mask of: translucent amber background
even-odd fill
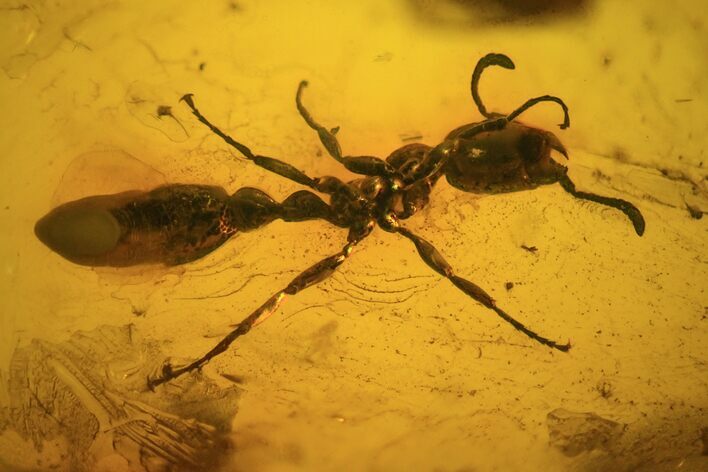
[[[0,11],[0,265],[0,399],[5,407],[12,401],[10,358],[34,339],[61,344],[77,331],[130,324],[166,354],[187,359],[201,353],[302,269],[339,250],[347,234],[322,223],[273,224],[256,232],[240,235],[203,260],[175,269],[94,270],[69,264],[45,248],[33,235],[33,224],[54,205],[75,197],[174,182],[209,183],[230,190],[253,185],[282,200],[298,186],[253,167],[194,121],[178,98],[191,91],[205,115],[260,153],[279,157],[314,175],[347,175],[326,153],[294,108],[297,82],[310,80],[304,99],[314,116],[329,127],[341,126],[339,138],[346,153],[384,156],[412,138],[434,145],[457,125],[480,119],[469,95],[469,77],[477,59],[488,52],[504,52],[516,61],[516,71],[487,70],[480,89],[488,108],[506,113],[530,97],[549,93],[562,97],[570,107],[572,128],[559,132],[560,110],[554,105],[540,105],[522,116],[525,122],[556,131],[570,152],[570,174],[580,188],[635,202],[648,222],[642,239],[618,211],[575,200],[556,185],[525,193],[478,197],[438,184],[431,206],[409,222],[409,227],[435,244],[459,273],[486,288],[503,308],[544,335],[575,345],[569,354],[556,353],[529,340],[431,271],[405,239],[377,230],[332,278],[284,302],[281,311],[204,369],[204,375],[226,389],[232,383],[220,374],[240,377],[238,409],[213,411],[231,420],[231,448],[221,454],[222,470],[705,470],[708,419],[706,218],[697,219],[708,207],[705,166],[708,125],[706,8],[703,1],[576,2],[563,13],[514,16],[515,9],[481,1],[116,1],[3,1]],[[0,437],[0,469],[71,468],[72,440],[42,447],[19,434],[6,414]],[[590,433],[577,451],[562,450],[552,419],[565,409],[579,421],[578,432],[599,417],[612,422],[608,433]],[[110,446],[85,456],[86,470],[139,470],[147,465],[110,456]],[[172,106],[172,116],[156,117],[158,105]],[[573,438],[573,424],[562,431]]]

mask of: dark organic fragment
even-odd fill
[[[558,408],[548,413],[547,418],[550,444],[559,449],[567,456],[572,457],[581,453],[597,449],[606,450],[610,448],[612,443],[617,441],[624,431],[624,425],[601,417],[593,413],[572,412],[562,408]]]
[[[163,357],[155,347],[140,340],[131,325],[118,327],[104,326],[88,332],[75,332],[67,342],[52,343],[36,339],[27,346],[16,349],[11,362],[9,380],[9,404],[0,408],[0,456],[7,456],[18,441],[24,441],[22,457],[1,457],[0,464],[22,470],[70,470],[74,471],[109,470],[199,470],[217,464],[229,449],[227,437],[232,417],[236,412],[240,389],[236,387],[221,389],[195,373],[180,380],[172,390],[164,390],[157,394],[145,390],[145,379]]]

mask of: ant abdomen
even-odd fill
[[[217,248],[235,232],[234,228],[224,222],[222,218],[228,203],[229,196],[222,187],[202,185],[172,184],[159,187],[151,191],[132,191],[108,195],[92,196],[70,202],[55,208],[37,222],[35,226],[35,234],[44,244],[67,260],[81,265],[123,267],[145,264],[177,265],[200,258]]]
[[[190,262],[205,256],[220,246],[235,233],[250,231],[264,226],[278,218],[288,221],[301,221],[320,218],[332,220],[330,207],[316,195],[307,191],[298,191],[286,198],[281,204],[259,189],[248,187],[241,188],[230,197],[222,187],[190,184],[170,184],[148,191],[132,191],[109,195],[91,196],[58,206],[36,223],[35,233],[44,244],[67,260],[81,265],[123,267],[145,264],[161,264],[169,266]]]

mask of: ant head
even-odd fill
[[[466,138],[454,138],[449,141],[457,143],[443,169],[449,183],[455,187],[465,191],[480,193],[500,193],[526,190],[559,181],[567,172],[566,167],[552,158],[551,151],[555,150],[567,157],[567,152],[556,136],[549,132],[514,121],[507,124],[503,129],[479,132]],[[452,132],[449,136],[457,136],[465,131],[464,127]]]

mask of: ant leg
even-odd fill
[[[274,158],[258,155],[254,155],[248,147],[229,136],[207,120],[199,111],[195,105],[192,94],[186,94],[180,100],[185,102],[197,119],[211,130],[215,134],[223,139],[226,143],[235,148],[247,159],[251,161],[255,164],[267,170],[291,180],[317,190],[317,180],[310,177],[290,164]]]
[[[315,264],[294,278],[287,287],[277,292],[251,314],[240,322],[233,331],[226,336],[213,348],[203,356],[186,366],[174,368],[168,363],[164,364],[160,376],[153,378],[148,378],[148,388],[153,389],[157,386],[203,366],[213,358],[224,352],[238,338],[248,333],[251,329],[259,324],[276,311],[279,305],[286,295],[294,295],[303,290],[328,278],[350,255],[354,246],[360,240],[350,240],[339,253],[328,257]]]
[[[636,233],[641,237],[645,229],[645,221],[640,211],[636,206],[629,202],[618,198],[606,197],[586,192],[576,190],[575,185],[566,174],[559,181],[564,190],[577,198],[592,201],[597,203],[615,208],[621,211],[629,218],[633,225]]]
[[[429,201],[429,197],[433,187],[441,174],[438,174],[427,178],[423,178],[415,181],[407,187],[402,199],[403,211],[393,209],[394,213],[398,219],[407,219],[428,205]]]
[[[494,118],[500,116],[499,114],[488,112],[481,99],[478,90],[480,77],[484,69],[490,66],[499,66],[508,69],[515,69],[515,66],[512,60],[504,54],[490,53],[479,60],[473,72],[471,82],[471,91],[472,97],[481,115],[487,118]]]
[[[298,87],[296,95],[296,105],[299,112],[309,127],[317,132],[321,142],[331,156],[351,172],[361,175],[373,176],[390,177],[394,175],[394,169],[384,160],[374,156],[342,156],[341,147],[335,135],[339,130],[339,126],[329,130],[315,121],[302,103],[301,95],[304,89],[309,83],[306,81],[301,81]]]
[[[304,80],[299,83],[296,95],[296,106],[299,112],[309,127],[316,131],[322,143],[331,157],[341,163],[342,162],[341,147],[335,135],[339,131],[339,127],[332,128],[331,130],[328,130],[313,119],[311,115],[304,106],[301,98],[304,88],[308,86],[308,82]]]
[[[498,307],[493,299],[482,288],[470,281],[455,275],[452,268],[440,253],[432,244],[403,227],[399,226],[394,222],[394,230],[410,240],[415,244],[419,254],[426,264],[441,275],[447,278],[459,289],[466,294],[486,307],[494,311],[502,318],[509,323],[515,328],[525,334],[530,338],[542,344],[561,351],[566,352],[571,348],[570,343],[564,344],[560,344],[542,336],[531,330]]]

